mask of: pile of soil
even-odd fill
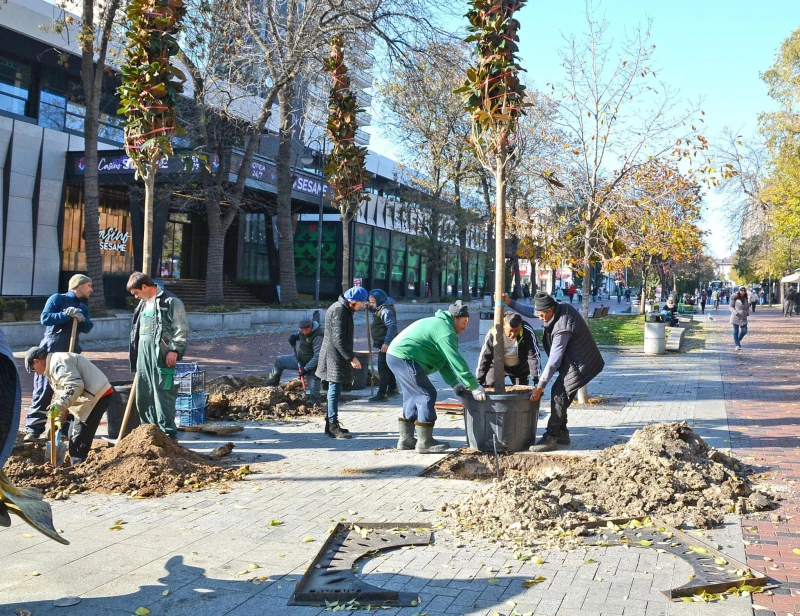
[[[674,527],[710,528],[722,523],[725,514],[769,509],[772,505],[770,498],[752,489],[749,478],[755,472],[726,454],[711,448],[684,423],[651,424],[635,432],[628,444],[614,446],[603,451],[595,458],[580,458],[572,464],[564,462],[562,455],[553,463],[532,464],[529,469],[519,468],[482,490],[468,495],[459,502],[443,505],[441,510],[453,532],[495,540],[512,545],[529,544],[567,544],[588,533],[583,525],[603,517],[618,518],[652,516]],[[493,471],[493,460],[485,464]]]
[[[3,469],[15,485],[38,488],[48,497],[59,500],[81,492],[124,493],[141,498],[154,497],[177,492],[188,492],[212,487],[221,483],[240,480],[247,474],[240,469],[226,468],[218,465],[209,457],[187,449],[173,441],[154,425],[144,425],[138,427],[122,440],[118,446],[93,449],[82,464],[76,467],[64,467],[53,469],[45,458],[45,446],[43,442],[26,443],[19,439]]]
[[[501,478],[544,478],[562,475],[574,466],[584,461],[581,457],[564,455],[531,455],[527,453],[501,454],[498,459]],[[425,476],[470,480],[491,480],[496,478],[495,458],[492,454],[472,453],[476,450],[463,450],[451,454],[425,472]]]
[[[208,393],[206,412],[206,419],[251,421],[308,416],[321,416],[326,413],[320,406],[310,403],[302,389],[285,392],[281,387],[266,386],[266,378],[257,376],[240,377],[224,376],[207,382],[206,389]]]

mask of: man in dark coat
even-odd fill
[[[533,376],[534,384],[538,383],[540,371],[539,366],[539,349],[534,331],[530,325],[524,322],[520,314],[506,313],[504,319],[504,363],[505,375],[511,377],[512,383],[519,385],[528,385],[530,376]],[[494,346],[496,338],[495,328],[493,325],[486,335],[480,352],[476,377],[480,384],[487,387],[494,387],[494,371],[493,367],[494,353]]]
[[[325,319],[325,333],[316,374],[319,378],[328,382],[327,399],[328,403],[325,433],[334,438],[343,439],[351,438],[349,432],[341,426],[338,420],[338,402],[344,383],[353,383],[353,369],[361,369],[361,364],[353,352],[354,330],[353,314],[363,308],[368,299],[368,292],[362,287],[353,287],[345,292],[327,311]]]
[[[535,452],[553,451],[559,445],[568,445],[570,441],[567,425],[567,411],[580,388],[587,385],[604,368],[604,361],[587,325],[579,312],[567,304],[559,303],[547,293],[540,292],[535,295],[533,309],[513,301],[506,295],[503,300],[511,309],[525,316],[538,316],[544,323],[543,344],[549,360],[542,372],[539,383],[531,397],[532,402],[539,400],[548,384],[557,371],[558,375],[551,389],[551,412],[546,430],[541,439],[528,450]]]
[[[797,297],[797,293],[794,287],[790,286],[786,293],[785,298],[784,316],[791,317],[794,309]]]
[[[373,347],[379,349],[378,360],[379,386],[375,395],[368,400],[372,402],[381,402],[387,400],[389,394],[397,392],[397,383],[394,375],[387,365],[386,355],[389,345],[398,333],[394,298],[389,297],[382,289],[374,289],[369,294],[369,308],[373,313],[373,318],[370,329]]]

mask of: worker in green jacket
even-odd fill
[[[170,438],[177,441],[177,427],[175,421],[177,384],[174,380],[175,365],[184,356],[189,328],[184,304],[178,297],[160,287],[148,276],[140,272],[133,272],[127,284],[127,290],[140,301],[134,313],[131,332],[129,357],[132,371],[135,375],[135,402],[141,424],[155,424]]]
[[[439,309],[433,317],[421,319],[404,330],[390,343],[387,354],[387,364],[394,374],[403,397],[403,417],[398,419],[400,435],[397,446],[400,450],[415,450],[420,453],[438,453],[449,449],[450,444],[433,439],[433,430],[436,419],[435,407],[437,392],[427,376],[438,371],[446,383],[455,389],[468,386],[476,400],[486,400],[485,390],[480,386],[458,348],[458,336],[468,326],[469,314],[468,307],[458,300],[445,311]]]

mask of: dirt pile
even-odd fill
[[[122,440],[119,446],[92,450],[84,463],[79,466],[53,469],[45,459],[43,442],[24,443],[20,439],[3,469],[15,485],[39,488],[48,498],[63,499],[80,492],[123,493],[143,498],[161,496],[166,494],[199,490],[224,482],[241,480],[248,472],[219,466],[208,457],[185,448],[171,440],[154,425],[145,425],[137,428]]]
[[[267,387],[265,377],[252,376],[246,377],[224,376],[208,382],[205,388],[209,394],[207,401],[206,419],[251,421],[319,415],[324,415],[323,409],[317,405],[311,404],[302,389],[285,392],[281,387]]]
[[[535,464],[527,473],[523,470],[514,472],[456,503],[443,505],[442,510],[453,531],[515,544],[566,543],[587,532],[581,525],[604,517],[617,518],[651,516],[677,527],[684,525],[700,528],[709,528],[721,523],[726,513],[761,510],[772,507],[770,499],[759,492],[753,492],[748,477],[752,471],[731,457],[711,448],[684,423],[652,424],[637,431],[628,443],[605,449],[598,457],[581,459],[574,464]]]

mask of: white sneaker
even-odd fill
[[[737,345],[736,347],[735,345],[735,350],[739,351],[740,349],[741,351],[741,346]]]

